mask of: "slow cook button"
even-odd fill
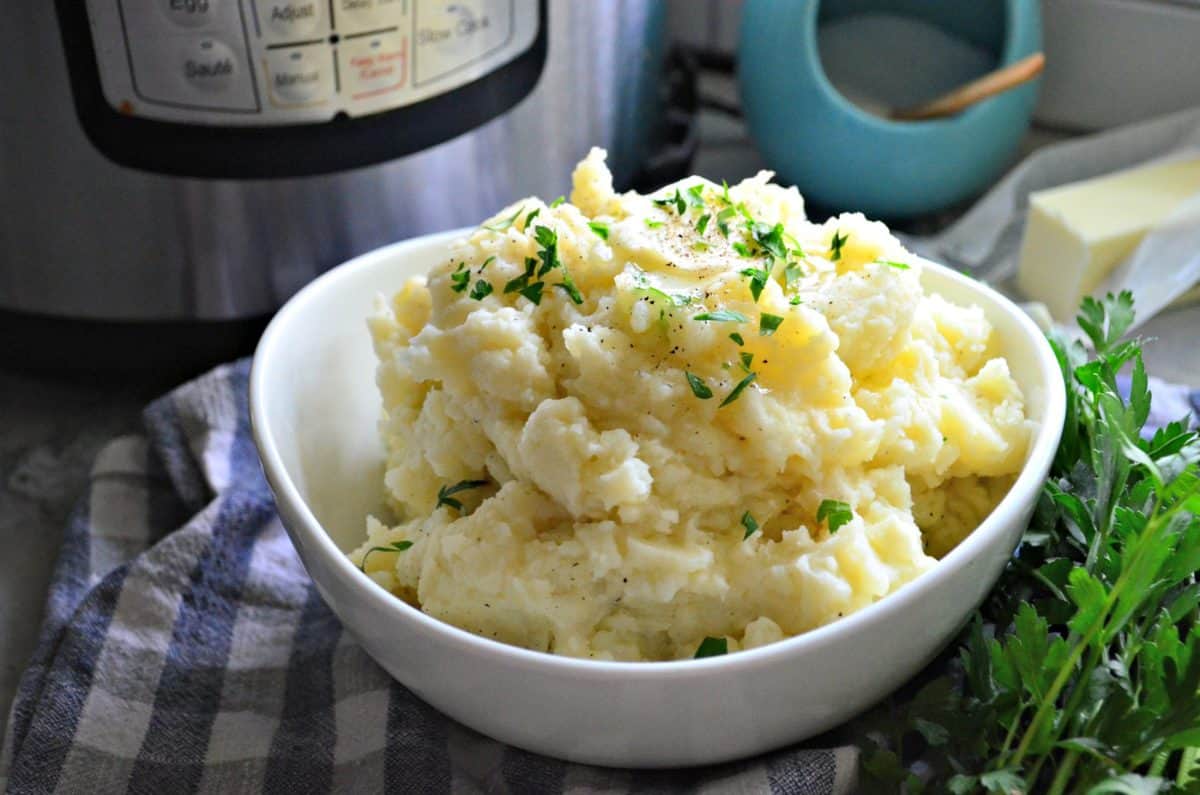
[[[331,86],[329,52],[325,47],[305,47],[273,50],[268,53],[268,68],[272,103],[281,106],[322,102],[328,98]]]
[[[406,84],[408,72],[408,38],[399,34],[392,33],[361,37],[346,41],[341,51],[343,79],[353,98],[358,99],[398,89]]]
[[[188,85],[207,92],[222,92],[229,89],[234,82],[240,75],[236,57],[232,49],[221,41],[206,38],[197,41],[186,47],[181,65],[183,79]]]
[[[159,0],[161,7],[170,21],[183,27],[192,28],[200,27],[210,23],[215,19],[220,11],[220,6],[226,0]]]
[[[287,39],[312,35],[322,27],[321,3],[316,0],[256,0],[258,18],[268,36],[274,40]]]

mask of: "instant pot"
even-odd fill
[[[90,368],[203,364],[248,349],[266,317],[313,276],[361,252],[410,236],[478,222],[517,197],[536,194],[550,199],[568,191],[571,169],[592,145],[605,146],[619,187],[636,184],[639,174],[663,181],[687,170],[691,137],[677,115],[691,100],[679,77],[665,77],[663,4],[648,0],[601,4],[536,0],[61,0],[0,3],[0,227],[0,353],[9,361]]]

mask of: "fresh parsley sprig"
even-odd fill
[[[910,700],[876,711],[857,734],[867,740],[863,761],[866,777],[885,791],[933,792],[1114,793],[1194,792],[1200,789],[1200,435],[1183,419],[1147,436],[1143,434],[1151,399],[1139,341],[1122,341],[1135,316],[1129,292],[1099,300],[1085,299],[1078,319],[1095,353],[1055,335],[1050,338],[1067,389],[1068,407],[1060,446],[1031,523],[1001,579],[960,640],[946,673],[924,684]],[[1117,373],[1129,369],[1128,394],[1118,388]]]
[[[491,481],[484,479],[480,480],[463,480],[451,486],[442,485],[439,489],[435,509],[444,506],[452,508],[460,513],[464,510],[461,501],[453,496],[464,491],[476,489],[488,485]]]
[[[370,554],[374,552],[391,552],[393,553],[402,552],[412,547],[414,542],[407,540],[403,540],[382,546],[375,546],[368,549],[364,554],[359,567],[365,574],[365,565]]]

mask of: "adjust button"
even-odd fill
[[[271,104],[279,106],[318,104],[328,99],[332,88],[331,72],[332,68],[331,54],[326,47],[317,46],[269,50],[267,64]]]
[[[325,0],[256,0],[256,9],[259,21],[267,35],[274,40],[294,39],[312,35],[319,31],[323,33],[323,21],[322,6]]]
[[[239,76],[239,68],[236,57],[232,49],[222,42],[214,39],[201,39],[186,47],[181,63],[182,75],[187,84],[203,91],[216,93],[228,90]]]
[[[198,28],[209,24],[216,20],[226,0],[159,0],[160,6],[169,20],[178,25],[189,28]]]

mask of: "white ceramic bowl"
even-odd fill
[[[366,515],[382,507],[382,450],[376,427],[380,405],[374,381],[375,361],[364,322],[376,294],[392,294],[408,276],[426,271],[443,257],[451,232],[403,242],[366,254],[320,277],[295,296],[273,319],[256,352],[251,380],[251,410],[255,439],[284,523],[320,593],[349,630],[389,673],[443,713],[496,739],[540,753],[604,766],[659,767],[706,764],[744,757],[809,737],[848,719],[903,683],[944,647],[991,587],[1025,527],[1058,444],[1066,399],[1054,356],[1039,330],[1015,305],[986,287],[942,266],[928,264],[923,279],[927,287],[958,303],[979,303],[1000,335],[1014,375],[1024,391],[1029,413],[1041,423],[1024,469],[1009,494],[979,528],[935,568],[877,604],[801,636],[754,650],[701,660],[652,663],[613,663],[566,658],[504,645],[445,624],[404,603],[363,575],[344,555],[364,538]]]

